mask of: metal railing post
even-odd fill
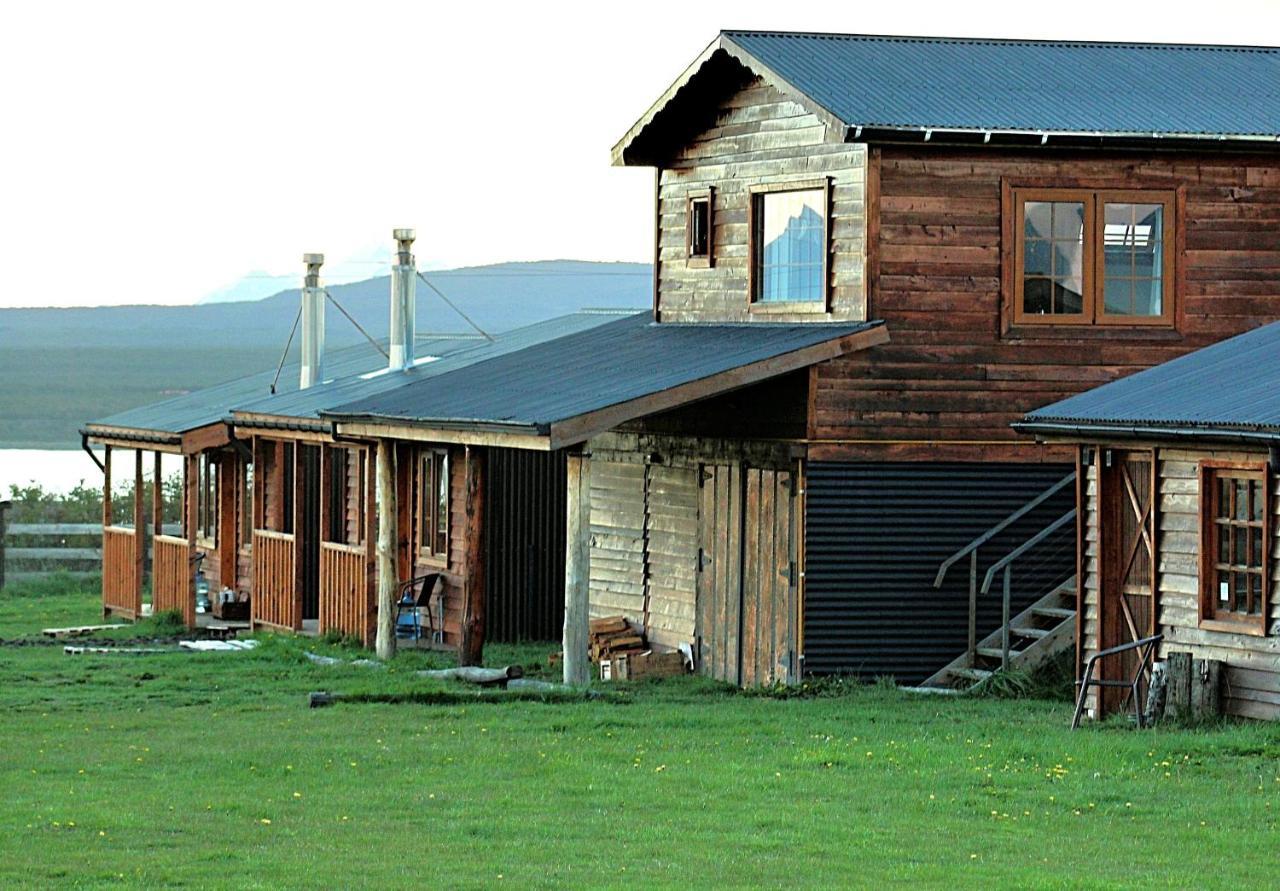
[[[1011,579],[1011,565],[1005,565],[1003,579],[1002,622],[1002,660],[1001,664],[1002,670],[1007,671],[1009,666],[1010,642],[1010,625]]]
[[[976,628],[978,557],[978,549],[971,552],[969,579],[969,603],[968,626],[968,659],[971,667],[976,664],[977,635]]]

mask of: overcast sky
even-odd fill
[[[0,16],[0,306],[192,302],[250,273],[295,275],[304,251],[325,252],[330,282],[380,275],[393,226],[416,227],[420,266],[449,267],[512,259],[649,260],[652,172],[610,167],[609,148],[721,28],[1086,39],[1280,43],[1280,3],[1220,0],[1192,15],[1173,5],[1118,3],[897,3],[656,2],[640,4],[307,2],[7,3]]]

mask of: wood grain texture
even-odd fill
[[[1166,154],[1152,158],[1129,153],[991,151],[887,146],[880,148],[875,178],[878,240],[869,253],[877,268],[866,273],[875,284],[867,314],[886,320],[891,342],[818,366],[810,427],[816,440],[987,441],[1030,442],[1008,427],[1026,412],[1280,317],[1280,240],[1273,236],[1280,219],[1280,188],[1249,183],[1273,182],[1280,165],[1272,156]],[[1181,225],[1176,329],[1093,328],[1042,326],[1004,327],[1009,307],[1002,304],[1002,248],[1012,240],[1011,221],[1002,218],[1002,185],[1048,183],[1095,188],[1162,188],[1178,190]],[[859,454],[858,445],[828,448],[826,457]]]

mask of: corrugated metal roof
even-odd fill
[[[496,335],[493,341],[470,339],[464,348],[433,350],[433,343],[419,343],[415,350],[419,360],[413,369],[403,372],[388,372],[384,362],[357,374],[333,375],[323,383],[306,390],[295,389],[258,399],[239,401],[230,406],[235,417],[250,415],[264,415],[302,419],[318,419],[324,410],[404,387],[541,343],[584,331],[625,318],[636,316],[647,319],[651,313],[609,310],[572,313]]]
[[[1143,135],[1174,134],[1272,136],[1280,133],[1280,48],[1260,47],[909,37],[728,31],[722,35],[730,52],[735,44],[849,126]]]
[[[1263,431],[1280,435],[1280,322],[1273,323],[1029,413],[1017,427],[1030,432],[1063,432],[1063,428],[1141,428],[1134,432],[1208,432]]]
[[[275,397],[268,394],[275,370],[266,371],[135,408],[90,422],[85,429],[122,428],[160,434],[179,434],[225,421],[235,408],[269,406],[272,412],[291,416],[315,417],[315,404],[339,404],[350,399],[352,392],[365,393],[404,383],[405,375],[386,374],[364,381],[359,376],[385,368],[385,358],[367,344],[331,351],[326,357],[326,372],[333,384],[323,384],[305,391],[298,391],[298,363],[288,362],[281,372]],[[517,349],[542,339],[549,339],[617,319],[618,311],[575,313],[496,335],[494,345],[477,336],[450,336],[419,339],[414,347],[416,355],[437,357],[437,361],[423,364],[410,374],[416,379],[467,361],[479,361],[507,348]]]
[[[653,324],[646,313],[637,315],[541,344],[335,408],[322,414],[335,418],[392,420],[431,426],[523,428],[545,436],[551,425],[772,358],[878,327],[880,322],[849,324]]]

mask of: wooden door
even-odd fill
[[[709,464],[703,468],[699,516],[700,557],[699,561],[697,631],[700,664],[704,673],[732,683],[751,686],[793,681],[796,677],[795,654],[796,606],[794,579],[796,575],[795,516],[792,472]]]
[[[1146,451],[1101,450],[1099,480],[1101,568],[1101,650],[1118,646],[1153,635],[1155,622],[1156,522],[1155,500],[1156,494],[1154,454]],[[1113,680],[1131,680],[1138,666],[1144,650],[1136,649],[1102,660],[1102,677]],[[1120,688],[1104,688],[1101,704],[1101,714],[1133,708],[1130,691]],[[1144,676],[1140,686],[1141,703],[1145,703],[1146,680]]]

